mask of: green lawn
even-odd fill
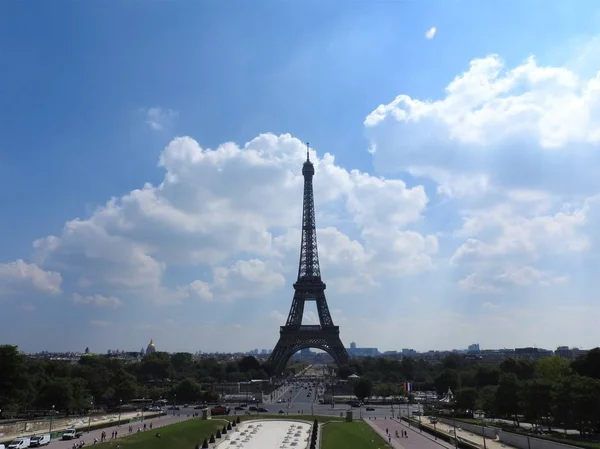
[[[187,421],[138,433],[93,446],[98,449],[115,448],[119,443],[123,449],[129,448],[134,449],[193,449],[196,444],[202,444],[203,440],[209,438],[211,434],[222,428],[225,423],[224,419],[232,421],[238,417],[234,415],[216,416],[209,420],[194,419]],[[286,416],[272,415],[239,415],[240,421],[245,421],[251,419],[300,419],[312,422],[316,418],[319,422],[340,421],[339,417],[314,416],[310,415],[290,415]],[[157,432],[161,434],[161,439],[156,437]]]
[[[220,420],[201,420],[195,419],[138,433],[101,444],[98,444],[93,447],[100,449],[115,447],[120,444],[122,448],[153,449],[193,449],[196,444],[202,444],[204,438],[207,438],[218,429],[222,429],[224,422]],[[160,433],[161,438],[156,437],[156,433]]]
[[[363,421],[354,421],[352,422],[331,422],[323,427],[322,436],[322,449],[389,449],[388,443],[375,432],[368,424]]]

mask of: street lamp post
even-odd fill
[[[421,418],[422,412],[420,412],[419,415],[419,428],[421,434],[422,432],[422,423]]]
[[[118,426],[120,426],[122,406],[122,399],[120,399],[119,402],[119,409],[118,422]]]
[[[90,432],[91,424],[91,417],[93,405],[93,401],[90,401],[90,407],[88,421],[88,433]]]
[[[51,414],[50,424],[50,428],[49,431],[50,435],[52,434],[53,418],[55,410],[55,405],[52,405]]]
[[[482,416],[481,421],[482,433],[484,449],[487,449],[486,442],[485,429],[484,424],[484,420]]]
[[[142,400],[142,405],[141,418],[141,422],[145,421],[144,420],[144,416],[145,402],[145,397],[143,397]]]
[[[458,449],[458,439],[456,427],[456,412],[457,411],[453,410],[453,419],[454,433],[455,449]]]
[[[176,405],[176,394],[174,394],[173,403],[173,414],[175,417]]]

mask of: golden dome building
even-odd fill
[[[146,349],[146,355],[151,354],[156,352],[156,348],[154,343],[152,339],[151,339],[149,344],[148,345]]]

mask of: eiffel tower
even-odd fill
[[[289,359],[298,351],[305,348],[314,348],[323,350],[333,357],[338,366],[343,366],[349,364],[349,356],[339,337],[339,327],[334,325],[327,303],[325,295],[326,284],[322,281],[317,246],[316,226],[312,178],[315,172],[314,167],[309,158],[309,145],[307,142],[307,158],[303,165],[302,173],[304,178],[303,211],[301,249],[297,281],[293,284],[294,294],[290,311],[285,325],[280,327],[280,337],[267,363],[275,375],[281,374]],[[302,325],[302,318],[306,301],[316,301],[319,320],[320,325]]]

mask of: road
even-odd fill
[[[107,440],[109,440],[112,432],[116,430],[118,432],[118,436],[124,436],[128,434],[128,428],[129,424],[124,424],[120,426],[114,426],[101,429],[93,430],[89,433],[85,432],[79,440],[64,441],[60,440],[53,440],[49,446],[52,449],[72,449],[74,442],[79,441],[84,441],[86,446],[94,444],[93,443],[95,437],[100,441],[101,432],[105,431],[107,435]],[[153,431],[156,429],[164,426],[191,419],[193,413],[193,409],[188,410],[184,409],[179,412],[179,415],[170,414],[162,417],[149,419],[144,421],[148,426],[151,422],[153,426]],[[137,422],[133,424],[135,433],[140,425],[143,427],[143,423]]]
[[[344,416],[350,406],[346,404],[336,404],[334,408],[329,404],[318,404],[319,395],[323,393],[325,388],[323,375],[325,371],[323,365],[311,365],[286,385],[280,388],[276,397],[282,403],[265,403],[260,405],[272,413],[278,413],[282,411],[287,414],[314,414],[334,416]],[[395,404],[393,411],[391,405],[373,406],[374,411],[367,411],[365,407],[353,408],[355,417],[375,417],[386,418],[397,417],[400,411],[404,416],[417,410],[422,410],[421,405]],[[246,412],[243,411],[233,411],[238,414]],[[317,386],[306,388],[312,383]],[[313,379],[307,381],[309,377]]]

